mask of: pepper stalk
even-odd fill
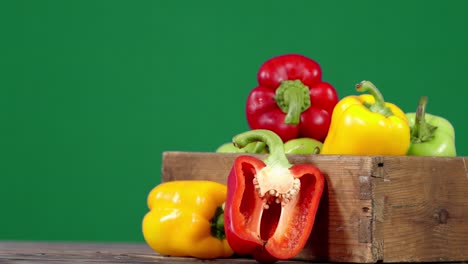
[[[411,129],[411,143],[420,143],[429,141],[433,139],[437,126],[434,126],[426,122],[425,117],[425,111],[428,99],[427,100],[427,96],[421,96],[418,105],[416,112],[415,121],[414,125]]]
[[[225,203],[223,203],[222,206],[217,207],[214,215],[210,221],[210,225],[211,235],[221,240],[225,239],[224,218],[224,213]]]
[[[279,108],[286,114],[284,122],[287,124],[298,124],[300,120],[300,115],[311,106],[311,102],[309,92],[309,88],[305,85],[299,80],[287,80],[281,82],[281,84],[276,91],[275,100]]]
[[[365,81],[362,81],[356,85],[356,90],[359,92],[368,92],[374,97],[375,101],[373,104],[367,103],[366,101],[365,105],[370,111],[384,115],[386,117],[392,116],[393,114],[392,110],[388,107],[385,105],[385,101],[383,96],[381,93],[373,83],[369,81],[363,80]]]

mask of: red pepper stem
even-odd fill
[[[245,132],[235,136],[233,140],[234,145],[241,148],[252,142],[264,142],[267,146],[269,150],[269,156],[263,160],[266,165],[271,167],[278,166],[285,168],[288,168],[292,166],[289,162],[285,153],[283,141],[281,139],[278,135],[270,130],[264,129],[258,129]]]
[[[437,127],[430,124],[426,122],[425,117],[425,111],[428,99],[427,96],[422,96],[419,101],[416,113],[414,126],[411,129],[411,143],[420,143],[425,142],[430,140],[434,137],[434,133]]]
[[[309,88],[305,85],[299,80],[287,80],[281,82],[281,85],[277,88],[275,96],[275,100],[278,106],[286,115],[284,122],[287,124],[291,124],[295,125],[299,123],[301,113],[310,107],[311,104],[309,92]]]
[[[374,98],[375,102],[372,104],[365,104],[365,105],[370,111],[384,115],[386,117],[392,116],[394,114],[393,113],[390,108],[385,105],[385,101],[382,94],[381,93],[374,84],[369,81],[363,80],[365,81],[362,81],[356,85],[356,90],[359,92],[369,92]]]

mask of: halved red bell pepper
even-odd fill
[[[322,71],[320,65],[314,60],[299,54],[287,54],[271,58],[262,64],[257,74],[258,86],[251,90],[248,96],[246,106],[246,117],[250,129],[267,129],[277,133],[284,142],[296,138],[303,137],[312,138],[323,142],[328,133],[333,109],[338,101],[338,96],[334,87],[329,83],[322,81]]]
[[[256,141],[263,141],[269,147],[270,153],[263,161],[247,154],[237,157],[228,177],[228,186],[224,217],[226,238],[232,249],[240,255],[251,255],[259,262],[273,262],[292,258],[298,254],[304,247],[310,235],[324,187],[324,177],[318,168],[310,164],[290,164],[284,152],[283,143],[278,135],[271,131],[258,129],[245,132],[234,137],[233,142],[240,147]]]

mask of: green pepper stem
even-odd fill
[[[426,107],[428,99],[427,96],[421,96],[418,105],[416,112],[415,121],[414,125],[411,129],[411,143],[420,143],[424,142],[429,141],[434,137],[434,133],[437,127],[427,123],[425,119]]]
[[[264,142],[267,146],[269,150],[269,154],[266,159],[263,160],[267,166],[273,167],[278,166],[288,168],[292,166],[289,162],[285,153],[283,141],[281,139],[277,134],[269,130],[265,129],[258,129],[252,130],[237,135],[233,138],[233,142],[237,147],[242,147],[252,142],[258,142],[256,141]]]
[[[319,147],[315,147],[312,153],[313,154],[320,154],[320,148]]]
[[[359,92],[369,92],[374,98],[375,102],[372,104],[366,104],[366,106],[370,111],[384,115],[386,117],[392,116],[394,114],[393,113],[390,108],[385,105],[385,101],[382,94],[381,93],[374,84],[369,81],[363,80],[365,81],[362,81],[356,85],[356,90]]]
[[[309,88],[305,85],[299,80],[287,80],[281,82],[281,85],[277,88],[275,96],[275,100],[278,106],[286,115],[284,122],[287,124],[292,124],[294,125],[299,123],[301,113],[310,107],[311,104],[309,92]]]
[[[255,145],[255,146],[252,152],[255,153],[261,153],[265,151],[266,144],[263,142],[257,142]]]
[[[212,236],[217,238],[217,239],[221,240],[225,239],[224,218],[224,203],[222,206],[218,206],[213,217],[210,222],[211,224],[211,234]]]

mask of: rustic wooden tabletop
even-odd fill
[[[133,263],[137,264],[148,263],[173,263],[177,264],[196,263],[206,263],[207,261],[200,260],[193,258],[167,257],[159,255],[153,251],[145,243],[89,243],[67,242],[29,242],[7,241],[0,241],[0,263],[27,264],[32,264],[45,263],[49,264],[70,263],[98,263],[102,264],[111,263]],[[237,258],[228,260],[222,259],[210,260],[209,263],[217,264],[220,263],[257,263],[251,259],[245,259]],[[281,261],[277,264],[296,264],[307,263],[302,261]]]
[[[169,257],[159,255],[153,251],[145,243],[94,243],[72,242],[44,242],[0,241],[0,263],[3,264],[33,264],[44,263],[48,264],[69,263],[95,263],[105,264],[116,263],[132,263],[136,264],[149,263],[168,263],[181,264],[208,263],[212,264],[227,263],[243,264],[250,263],[257,263],[255,260],[243,258],[219,259],[206,261],[193,258]],[[276,264],[296,264],[311,263],[297,260],[292,260],[288,261],[280,261]]]

